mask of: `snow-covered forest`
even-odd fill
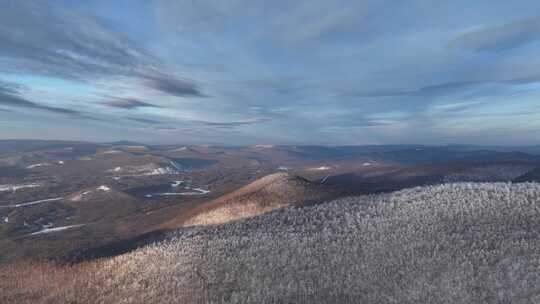
[[[62,280],[61,292],[48,294],[50,301],[70,302],[91,299],[93,303],[192,303],[200,302],[225,303],[327,303],[331,302],[372,303],[537,303],[540,299],[540,185],[531,183],[518,184],[496,183],[462,183],[409,189],[389,194],[346,198],[310,207],[288,207],[260,216],[223,225],[183,229],[173,233],[171,239],[112,259],[72,267],[69,271],[54,272],[41,283],[48,289],[54,290],[55,273],[65,278],[72,275],[77,278]]]

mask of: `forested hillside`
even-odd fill
[[[532,303],[539,301],[540,271],[540,185],[531,183],[517,184],[481,184],[463,183],[409,189],[389,194],[347,198],[309,207],[288,207],[257,217],[223,225],[182,229],[174,233],[169,240],[114,258],[54,271],[46,270],[47,275],[29,275],[15,282],[3,280],[4,300],[20,299],[25,291],[37,293],[52,302],[95,303],[194,303],[198,302],[229,303],[328,303],[337,301],[359,303]],[[10,284],[33,287],[15,290]],[[71,274],[77,279],[69,280]]]

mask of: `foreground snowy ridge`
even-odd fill
[[[46,299],[35,303],[78,303],[80,299],[92,299],[83,303],[424,303],[538,303],[540,280],[540,184],[479,184],[465,183],[415,188],[388,194],[346,198],[308,207],[287,207],[255,217],[215,226],[185,228],[172,232],[169,239],[126,254],[60,273],[57,279],[48,271],[42,289]]]
[[[527,303],[540,300],[534,291],[540,284],[540,186],[536,184],[476,184],[466,183],[408,189],[390,194],[347,198],[312,207],[300,208],[289,207],[264,215],[242,221],[211,227],[179,230],[173,239],[108,261],[102,273],[112,282],[123,281],[127,286],[142,281],[151,283],[137,292],[146,296],[157,295],[154,299],[166,302],[166,294],[179,294],[186,302],[201,298],[222,303],[260,303],[268,300],[319,303],[333,301],[373,303],[480,303],[490,299],[494,302]]]

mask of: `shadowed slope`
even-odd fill
[[[530,171],[518,177],[513,180],[515,182],[540,182],[540,168],[536,168],[536,169]]]

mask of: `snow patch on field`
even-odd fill
[[[97,155],[110,154],[116,154],[123,153],[122,151],[116,150],[107,150],[109,151],[104,151],[96,154],[99,154]]]
[[[77,225],[73,225],[56,227],[52,228],[46,227],[44,225],[44,228],[42,230],[29,234],[31,236],[51,233],[63,231],[67,230],[84,226],[86,224],[79,224]]]
[[[36,163],[38,164],[33,164],[26,167],[26,169],[31,169],[41,167],[47,166],[51,166],[51,164],[49,163]]]
[[[192,190],[194,190],[200,193],[201,195],[204,194],[210,193],[210,191],[208,190],[203,189],[199,188],[192,188]]]
[[[318,167],[310,168],[307,170],[312,171],[324,171],[331,170],[332,168],[328,166],[322,166]]]
[[[107,192],[111,191],[110,187],[106,186],[107,185],[103,185],[101,186],[100,186],[96,189],[98,190]]]
[[[147,150],[149,149],[145,146],[139,145],[131,145],[127,146],[124,146],[124,148],[131,150]]]
[[[171,150],[175,152],[180,152],[188,150],[188,148],[184,146],[184,147],[179,148],[175,150]]]
[[[6,192],[10,191],[14,192],[20,189],[30,188],[34,188],[42,186],[39,184],[33,183],[31,184],[14,184],[0,185],[0,192]]]
[[[170,161],[170,166],[161,167],[155,164],[151,164],[138,166],[134,166],[116,167],[112,169],[107,170],[107,172],[122,174],[117,176],[113,177],[116,181],[123,177],[138,177],[147,176],[166,175],[170,175],[177,174],[179,170],[176,163]]]
[[[258,145],[254,145],[253,148],[262,149],[270,149],[275,147],[274,145],[268,144],[256,144]]]
[[[151,171],[147,173],[143,174],[144,175],[158,175],[173,174],[176,172],[169,167],[164,167],[166,168],[158,168]]]
[[[101,185],[101,186],[95,188],[95,190],[88,190],[81,193],[70,198],[70,202],[71,201],[77,202],[82,200],[92,194],[99,191],[104,192],[110,192],[111,190],[111,188],[105,185]]]
[[[199,188],[194,188],[186,187],[186,189],[191,190],[193,191],[177,192],[167,192],[161,193],[147,194],[146,197],[149,198],[159,196],[189,196],[204,195],[210,193],[210,191],[205,189]]]
[[[173,181],[175,182],[171,183],[171,186],[176,188],[185,183],[184,181]]]

